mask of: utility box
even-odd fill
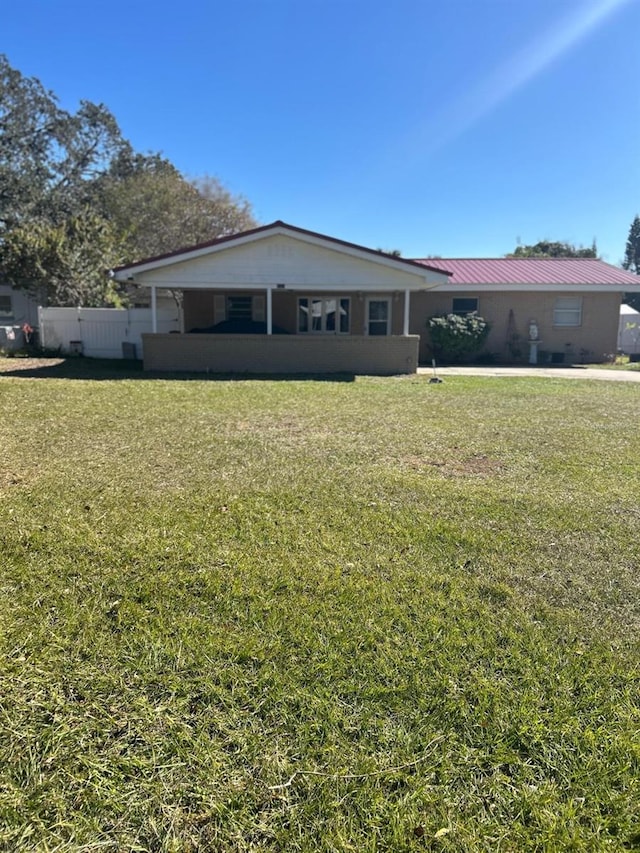
[[[69,353],[72,355],[79,355],[77,356],[83,355],[83,342],[79,340],[70,340],[69,343]]]
[[[136,359],[136,344],[131,342],[122,342],[122,355],[123,359],[134,360]]]

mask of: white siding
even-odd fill
[[[6,296],[10,296],[12,308],[12,316],[4,318],[0,322],[2,325],[13,326],[22,326],[25,322],[34,327],[37,323],[37,303],[32,299],[23,291],[16,290],[8,285],[0,284],[0,295]]]
[[[37,304],[25,292],[13,289],[10,285],[0,284],[0,296],[5,297],[1,302],[6,303],[6,296],[10,301],[10,314],[3,313],[0,317],[0,349],[10,351],[22,348],[25,343],[22,326],[27,324],[33,327],[37,325]]]
[[[410,268],[405,271],[387,265],[385,256],[371,256],[371,260],[355,256],[347,252],[313,244],[284,235],[272,235],[253,242],[204,255],[144,272],[132,272],[136,281],[143,284],[190,289],[212,287],[231,288],[235,287],[262,288],[268,285],[284,285],[293,289],[340,290],[399,290],[431,287],[425,281],[426,271],[416,269],[415,274]],[[429,273],[433,282],[447,279],[444,275]]]

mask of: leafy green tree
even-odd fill
[[[490,331],[490,324],[483,318],[473,313],[465,315],[450,314],[433,316],[427,321],[434,357],[453,362],[458,362],[467,360],[479,351],[486,339]]]
[[[37,79],[25,77],[9,65],[6,57],[0,55],[0,274],[14,286],[30,291],[49,304],[102,304],[114,295],[106,271],[114,260],[121,257],[118,236],[111,225],[87,205],[87,188],[125,145],[113,115],[103,106],[83,101],[75,115],[63,110],[52,92],[47,91]]]
[[[11,68],[4,56],[0,56],[0,228],[4,230],[36,206],[53,175],[52,145],[62,141],[58,110],[53,96],[45,90],[37,80],[26,81],[19,72]]]
[[[89,209],[70,216],[57,225],[42,219],[14,226],[6,235],[2,245],[3,267],[8,280],[17,288],[26,290],[48,305],[81,305],[91,307],[121,304],[118,293],[108,271],[122,260],[122,254],[119,250],[119,240],[110,223]]]
[[[169,161],[157,154],[143,155],[135,152],[122,136],[115,119],[104,106],[83,101],[75,114],[61,109],[54,93],[47,91],[37,79],[24,77],[0,54],[0,275],[16,287],[26,289],[55,305],[95,305],[112,302],[117,295],[105,272],[115,264],[165,252],[251,227],[255,224],[248,201],[231,195],[215,177],[188,181]]]
[[[561,258],[565,257],[584,258],[598,258],[598,252],[595,238],[590,248],[579,247],[567,242],[555,242],[547,240],[543,240],[533,245],[521,245],[517,246],[513,253],[508,254],[506,257],[517,258],[533,258],[537,257],[548,258]]]
[[[636,215],[630,227],[629,234],[627,240],[624,259],[622,263],[623,268],[640,276],[640,216]],[[627,293],[624,297],[624,302],[630,305],[637,310],[640,310],[640,294],[636,293]]]
[[[629,233],[626,245],[625,256],[622,264],[623,268],[640,276],[640,216],[636,215],[630,227]]]
[[[250,206],[245,200],[231,195],[217,179],[206,177],[193,181],[187,181],[171,163],[156,156],[149,158],[134,158],[130,168],[123,168],[121,161],[115,164],[113,171],[98,182],[96,202],[103,216],[111,222],[118,233],[122,234],[126,261],[132,261],[160,254],[250,228],[255,225]]]
[[[73,114],[61,109],[54,94],[46,90],[36,78],[27,78],[10,66],[6,58],[0,54],[0,233],[31,218],[59,222],[83,204],[87,182],[106,168],[113,157],[125,145],[114,117],[104,106],[82,101],[77,112]]]

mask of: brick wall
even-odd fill
[[[417,335],[380,337],[327,335],[319,336],[190,334],[145,334],[143,338],[145,370],[227,373],[344,373],[390,375],[415,373],[417,368],[419,340]]]
[[[596,362],[607,360],[607,355],[616,351],[620,304],[620,293],[526,292],[481,292],[470,290],[464,293],[436,292],[412,294],[410,332],[421,336],[420,355],[421,361],[428,361],[431,355],[428,343],[427,320],[431,315],[451,312],[453,297],[478,297],[478,313],[491,323],[491,331],[483,349],[507,361],[528,361],[528,335],[529,321],[534,318],[539,326],[540,352],[564,354],[567,362],[590,361]],[[582,296],[582,315],[580,325],[575,327],[554,326],[554,309],[557,299],[566,296]],[[513,345],[508,345],[515,329],[520,358],[514,358]],[[512,317],[511,328],[509,322],[510,312]]]

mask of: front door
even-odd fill
[[[367,335],[380,335],[385,336],[390,334],[390,325],[391,307],[389,298],[369,298],[367,301]]]

